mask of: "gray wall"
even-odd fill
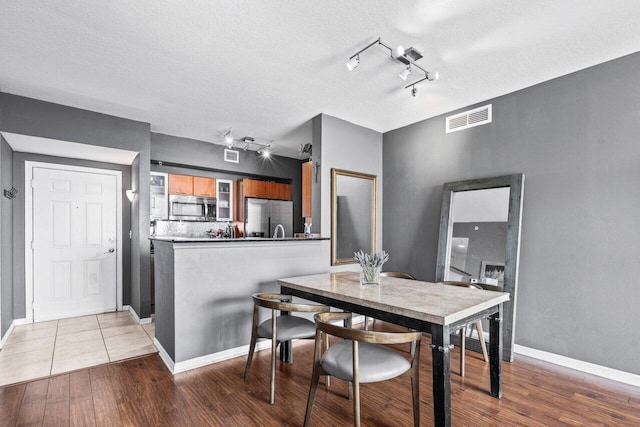
[[[517,344],[640,375],[640,341],[633,331],[638,322],[638,304],[640,293],[636,271],[640,257],[640,227],[636,224],[639,213],[640,153],[640,86],[637,82],[637,72],[640,68],[640,54],[634,54],[488,101],[493,104],[493,123],[445,135],[444,115],[384,134],[384,141],[385,247],[390,252],[392,268],[414,273],[421,279],[434,280],[442,186],[446,182],[519,173],[525,174],[516,338]]]
[[[3,337],[14,319],[13,310],[13,261],[12,238],[13,238],[12,227],[13,216],[12,211],[12,203],[18,199],[11,200],[0,194],[0,305],[0,339]],[[12,178],[12,168],[13,152],[4,138],[0,135],[0,190],[11,189],[13,185]]]
[[[152,171],[186,174],[235,180],[249,176],[264,179],[271,179],[292,183],[292,197],[294,204],[294,232],[303,232],[303,223],[301,201],[301,176],[302,160],[273,155],[267,160],[253,151],[239,149],[239,163],[224,162],[224,146],[197,140],[156,133],[151,133],[151,160],[160,161],[182,165],[186,165],[190,167],[177,167],[152,165]]]
[[[136,185],[142,176],[147,183],[150,170],[150,133],[149,124],[79,109],[4,93],[0,93],[0,130],[14,133],[86,144],[116,148],[139,152],[139,167],[132,171],[131,183]],[[142,319],[150,316],[149,298],[144,296],[149,294],[149,185],[133,187],[139,191],[136,203],[132,205],[131,228],[133,233],[131,245],[131,296],[143,294],[141,298],[131,299],[132,307]],[[20,216],[17,211],[24,208],[24,197],[17,203],[13,203],[13,232],[14,267],[13,274],[14,290],[20,290],[21,294],[14,296],[14,318],[24,318],[24,215]],[[24,174],[20,175],[20,170],[24,169],[24,158],[17,159],[14,155],[13,170],[14,186],[24,185]],[[129,203],[123,203],[123,209],[127,209]],[[0,220],[4,223],[4,215]]]
[[[331,169],[334,168],[369,174],[377,176],[377,250],[383,250],[382,221],[382,134],[373,130],[324,114],[322,114],[313,119],[313,158],[321,163],[320,184],[313,184],[313,232],[321,232],[323,236],[329,236],[331,231]],[[320,218],[316,218],[316,204],[321,209]],[[318,200],[316,192],[320,193]],[[349,265],[344,268],[352,269]],[[317,143],[320,149],[316,150]],[[319,145],[317,138],[321,139]]]

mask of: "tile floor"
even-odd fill
[[[152,353],[157,351],[152,341],[154,334],[154,324],[139,325],[129,312],[116,312],[16,326],[4,346],[0,351],[0,386],[38,378]]]

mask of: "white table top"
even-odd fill
[[[387,277],[381,277],[381,285],[360,285],[358,272],[340,272],[278,279],[279,285],[350,303],[425,321],[441,325],[448,325],[509,300],[508,293],[460,287],[420,281]]]

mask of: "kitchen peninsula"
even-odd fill
[[[165,363],[174,374],[179,372],[245,354],[248,350],[251,328],[253,305],[251,294],[259,292],[278,292],[277,278],[329,272],[330,240],[326,238],[280,238],[213,239],[182,237],[154,237],[153,241],[155,252],[155,342]]]

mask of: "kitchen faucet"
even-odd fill
[[[277,224],[277,226],[275,228],[274,235],[273,233],[273,238],[277,238],[278,234],[278,230],[282,230],[282,236],[283,240],[286,236],[285,237],[285,232],[284,228],[282,224]]]

